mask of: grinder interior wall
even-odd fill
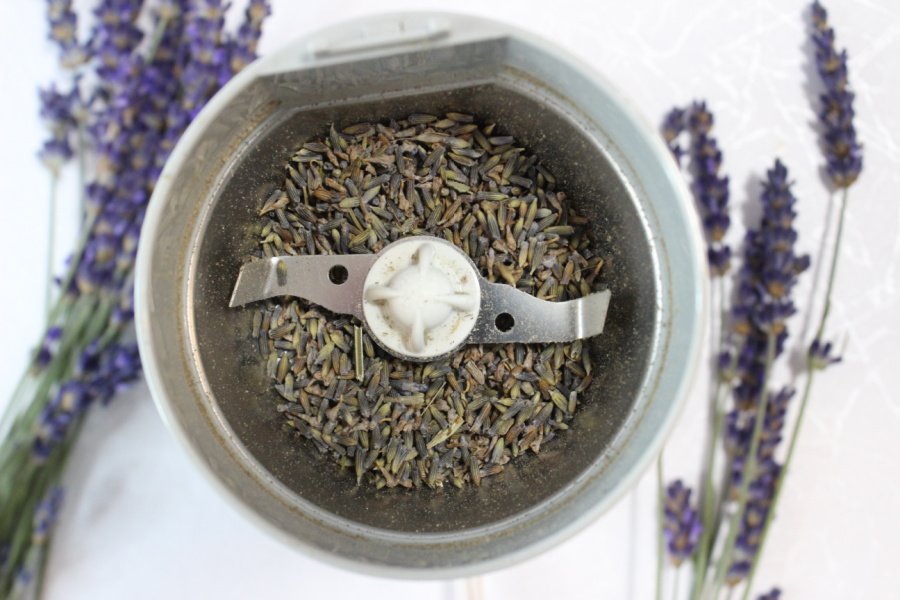
[[[641,418],[633,409],[654,340],[657,291],[651,245],[635,200],[616,169],[592,139],[550,103],[513,87],[494,83],[426,92],[417,95],[333,104],[296,112],[257,138],[219,188],[196,261],[193,297],[195,333],[199,356],[215,402],[237,437],[259,463],[301,498],[352,522],[397,531],[438,533],[487,525],[517,515],[564,488],[604,454],[612,439],[632,420]],[[379,122],[417,112],[440,114],[450,110],[474,114],[479,122],[498,122],[498,133],[511,134],[557,176],[558,186],[590,221],[590,228],[606,262],[602,274],[613,294],[605,332],[591,342],[597,373],[570,428],[543,447],[539,456],[529,453],[511,461],[500,475],[485,479],[480,487],[406,490],[402,488],[376,490],[365,484],[358,488],[351,472],[339,473],[331,460],[321,456],[310,442],[283,431],[275,406],[281,402],[265,375],[264,364],[249,333],[256,304],[234,309],[226,307],[243,257],[254,250],[261,221],[256,213],[264,199],[283,179],[283,166],[302,142],[326,136],[331,122],[339,128],[361,121]]]

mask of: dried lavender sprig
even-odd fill
[[[735,408],[752,417],[750,440],[745,453],[739,453],[732,461],[740,461],[741,475],[739,488],[736,495],[737,507],[730,521],[728,535],[717,565],[712,597],[716,597],[726,579],[733,586],[744,573],[741,560],[735,561],[735,549],[743,533],[737,554],[749,553],[754,543],[748,543],[750,531],[741,525],[752,525],[750,510],[760,498],[750,494],[752,483],[765,478],[765,468],[771,455],[773,436],[764,437],[766,420],[773,402],[786,402],[791,394],[773,395],[767,393],[769,377],[773,362],[782,351],[788,332],[785,320],[796,312],[791,295],[799,274],[809,267],[809,257],[795,255],[793,246],[797,236],[793,228],[795,197],[791,194],[787,168],[778,159],[768,172],[761,197],[763,216],[759,230],[748,230],[745,259],[738,287],[737,317],[745,333],[740,352],[740,381],[734,389]],[[779,405],[772,411],[777,417]]]
[[[729,179],[719,174],[722,162],[722,154],[715,139],[711,134],[714,118],[704,101],[696,101],[686,108],[673,108],[665,117],[662,127],[663,137],[679,164],[685,155],[690,155],[692,179],[691,189],[702,220],[707,244],[707,254],[711,273],[717,280],[717,295],[713,301],[717,307],[711,313],[719,316],[718,355],[722,354],[726,340],[725,333],[726,313],[725,308],[724,275],[730,267],[731,249],[723,240],[731,223],[728,213]],[[692,595],[698,593],[702,583],[701,573],[705,573],[716,529],[717,515],[716,487],[713,477],[716,449],[722,431],[723,413],[721,406],[724,389],[722,373],[717,371],[711,397],[711,408],[713,416],[713,428],[706,445],[700,499],[703,526],[695,559],[695,574]],[[686,131],[689,135],[688,150],[683,149],[680,139]]]
[[[707,109],[705,101],[696,101],[688,108],[673,108],[665,117],[662,127],[663,136],[678,164],[685,155],[690,155],[692,178],[691,189],[699,211],[708,245],[707,253],[711,272],[714,276],[723,276],[730,267],[731,251],[729,246],[722,241],[730,226],[730,218],[728,214],[729,188],[729,178],[719,174],[722,162],[722,154],[715,139],[711,134],[715,116]],[[684,131],[690,134],[689,150],[685,150],[679,141]]]
[[[842,189],[837,230],[831,256],[824,308],[814,339],[807,353],[807,377],[796,420],[791,435],[787,453],[773,491],[771,503],[760,533],[756,557],[750,566],[743,600],[748,598],[759,561],[791,463],[811,392],[816,371],[839,362],[840,358],[830,356],[831,343],[822,340],[830,310],[832,294],[840,252],[849,188],[857,179],[862,169],[861,148],[856,139],[856,132],[853,122],[854,112],[852,107],[853,95],[847,88],[848,74],[846,49],[839,52],[834,49],[835,31],[828,26],[826,9],[816,0],[811,4],[812,40],[816,49],[816,64],[826,92],[821,96],[823,111],[819,116],[825,128],[825,156],[828,173],[835,185]]]
[[[722,155],[715,138],[710,135],[714,120],[713,114],[707,109],[705,102],[694,102],[690,110],[689,127],[692,135],[691,154],[694,176],[694,180],[691,187],[700,210],[704,231],[707,237],[708,247],[708,259],[711,271],[714,276],[721,276],[729,270],[731,254],[730,247],[722,241],[730,226],[730,218],[728,214],[729,186],[729,177],[718,175],[722,162]]]

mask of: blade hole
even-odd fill
[[[495,325],[498,330],[502,332],[508,332],[513,328],[515,324],[515,320],[511,314],[507,313],[501,313],[496,317],[495,321]]]
[[[348,272],[345,266],[339,265],[334,265],[329,271],[328,275],[331,282],[336,285],[340,285],[346,282],[348,278]]]

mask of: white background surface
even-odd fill
[[[900,235],[900,149],[897,141],[900,130],[900,3],[884,0],[832,0],[827,4],[841,47],[849,47],[851,81],[856,93],[857,125],[866,153],[862,179],[852,188],[830,335],[847,341],[844,363],[820,376],[775,526],[757,578],[759,592],[780,584],[787,599],[898,598],[900,450]],[[409,582],[375,579],[337,570],[289,550],[260,532],[213,492],[164,428],[143,384],[92,415],[67,477],[68,495],[49,565],[48,599],[263,598],[331,597],[445,599],[466,597],[461,582]],[[627,2],[545,2],[456,0],[452,5],[433,5],[505,20],[551,40],[590,63],[617,85],[655,127],[671,105],[706,97],[717,118],[715,133],[725,154],[724,171],[731,175],[735,222],[753,214],[758,179],[778,156],[788,165],[796,182],[800,250],[817,252],[831,200],[823,185],[809,93],[811,50],[806,42],[806,2],[778,0],[737,2],[642,0]],[[39,123],[36,88],[55,78],[55,54],[45,40],[44,2],[0,2],[0,203],[0,315],[0,401],[5,403],[41,327],[48,179],[34,155],[44,134]],[[561,546],[526,563],[481,578],[485,598],[492,600],[554,598],[651,598],[655,564],[655,474],[647,472],[635,490],[598,521]],[[428,3],[405,1],[304,3],[276,0],[261,48],[264,52],[299,34],[351,17],[395,9],[428,8]],[[704,391],[699,384],[665,451],[666,477],[696,478],[702,437]],[[56,266],[73,243],[75,172],[65,171]],[[814,274],[809,271],[795,297],[806,307]],[[777,377],[787,383],[790,371],[782,368]],[[802,317],[794,325],[795,335],[803,329]]]

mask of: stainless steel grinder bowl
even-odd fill
[[[271,532],[324,560],[373,574],[407,577],[455,577],[490,570],[525,558],[565,539],[608,508],[635,480],[658,451],[683,399],[698,357],[706,295],[703,243],[680,174],[657,136],[602,79],[582,63],[530,35],[496,22],[450,14],[421,13],[373,17],[342,24],[296,41],[245,69],[208,104],[180,141],[161,176],[148,210],[137,266],[137,328],[149,388],[169,426],[219,488]],[[326,135],[331,123],[381,122],[415,112],[441,115],[447,111],[466,112],[497,123],[543,161],[589,221],[607,263],[604,269],[612,300],[604,334],[589,341],[599,367],[572,427],[535,455],[515,458],[501,475],[484,480],[480,487],[377,491],[336,470],[311,447],[282,432],[269,382],[249,334],[254,307],[227,308],[242,256],[254,249],[260,201],[280,182],[283,165],[302,142]]]

